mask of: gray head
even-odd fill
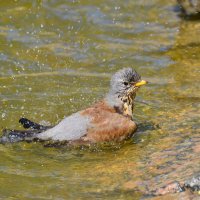
[[[136,83],[141,80],[141,77],[134,69],[130,68],[125,68],[117,72],[112,76],[111,81],[110,89],[110,93],[115,94],[119,95],[117,96],[122,96],[126,93],[128,89],[134,85],[134,83]]]
[[[141,80],[141,76],[133,69],[131,68],[125,68],[121,70],[120,70],[113,75],[111,79],[110,89],[106,99],[109,104],[109,105],[118,107],[129,99],[132,100],[131,103],[133,103],[133,98],[134,99],[136,95],[136,91],[137,91],[139,87],[147,83],[146,81]]]

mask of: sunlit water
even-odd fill
[[[136,199],[146,197],[142,193],[152,190],[174,180],[183,181],[200,170],[200,126],[199,122],[200,116],[199,108],[200,94],[199,89],[200,81],[200,25],[198,21],[185,21],[179,18],[174,11],[175,1],[158,0],[148,1],[83,1],[45,0],[36,2],[26,1],[0,1],[0,10],[0,124],[1,128],[21,128],[18,123],[18,119],[23,116],[38,122],[56,124],[65,116],[84,108],[101,99],[108,90],[110,76],[117,70],[127,66],[134,67],[144,78],[150,82],[148,86],[141,88],[138,94],[134,118],[139,125],[139,129],[133,138],[124,144],[113,145],[91,149],[66,149],[44,148],[41,144],[29,143],[22,143],[0,146],[0,199],[7,199]]]

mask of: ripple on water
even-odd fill
[[[1,15],[0,38],[0,107],[1,111],[0,122],[2,128],[21,128],[18,123],[18,119],[23,116],[38,122],[44,120],[51,124],[56,124],[65,116],[84,108],[101,98],[107,91],[111,74],[124,67],[132,66],[150,83],[138,92],[134,118],[139,125],[137,133],[128,143],[90,149],[64,149],[44,148],[41,144],[25,143],[6,145],[0,145],[1,156],[0,161],[0,193],[2,198],[31,199],[84,199],[88,198],[119,199],[145,198],[145,192],[162,186],[171,181],[183,181],[199,170],[199,91],[199,44],[199,26],[198,22],[180,20],[173,11],[174,2],[157,0],[149,1],[94,1],[61,1],[14,2],[4,1],[0,3]]]

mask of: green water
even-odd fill
[[[185,21],[177,16],[174,10],[175,1],[160,0],[144,1],[104,1],[74,0],[69,1],[59,0],[22,1],[0,1],[0,128],[21,128],[18,123],[18,119],[23,116],[35,121],[53,125],[59,122],[63,117],[84,108],[101,99],[108,90],[110,76],[119,69],[130,66],[136,69],[151,84],[140,89],[138,93],[134,119],[139,125],[136,135],[129,141],[124,144],[113,145],[95,149],[66,149],[44,148],[41,144],[33,143],[22,143],[0,146],[0,199],[129,199],[145,198],[146,187],[150,190],[160,187],[173,180],[182,181],[199,171],[200,163],[200,122],[200,91],[200,25],[198,21]]]

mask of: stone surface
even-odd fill
[[[184,188],[187,188],[192,190],[193,191],[200,191],[200,175],[196,175],[198,176],[191,178],[191,179],[186,181],[184,185]]]
[[[195,15],[199,13],[200,11],[200,0],[177,0],[177,1],[181,8],[183,13],[186,15]]]

